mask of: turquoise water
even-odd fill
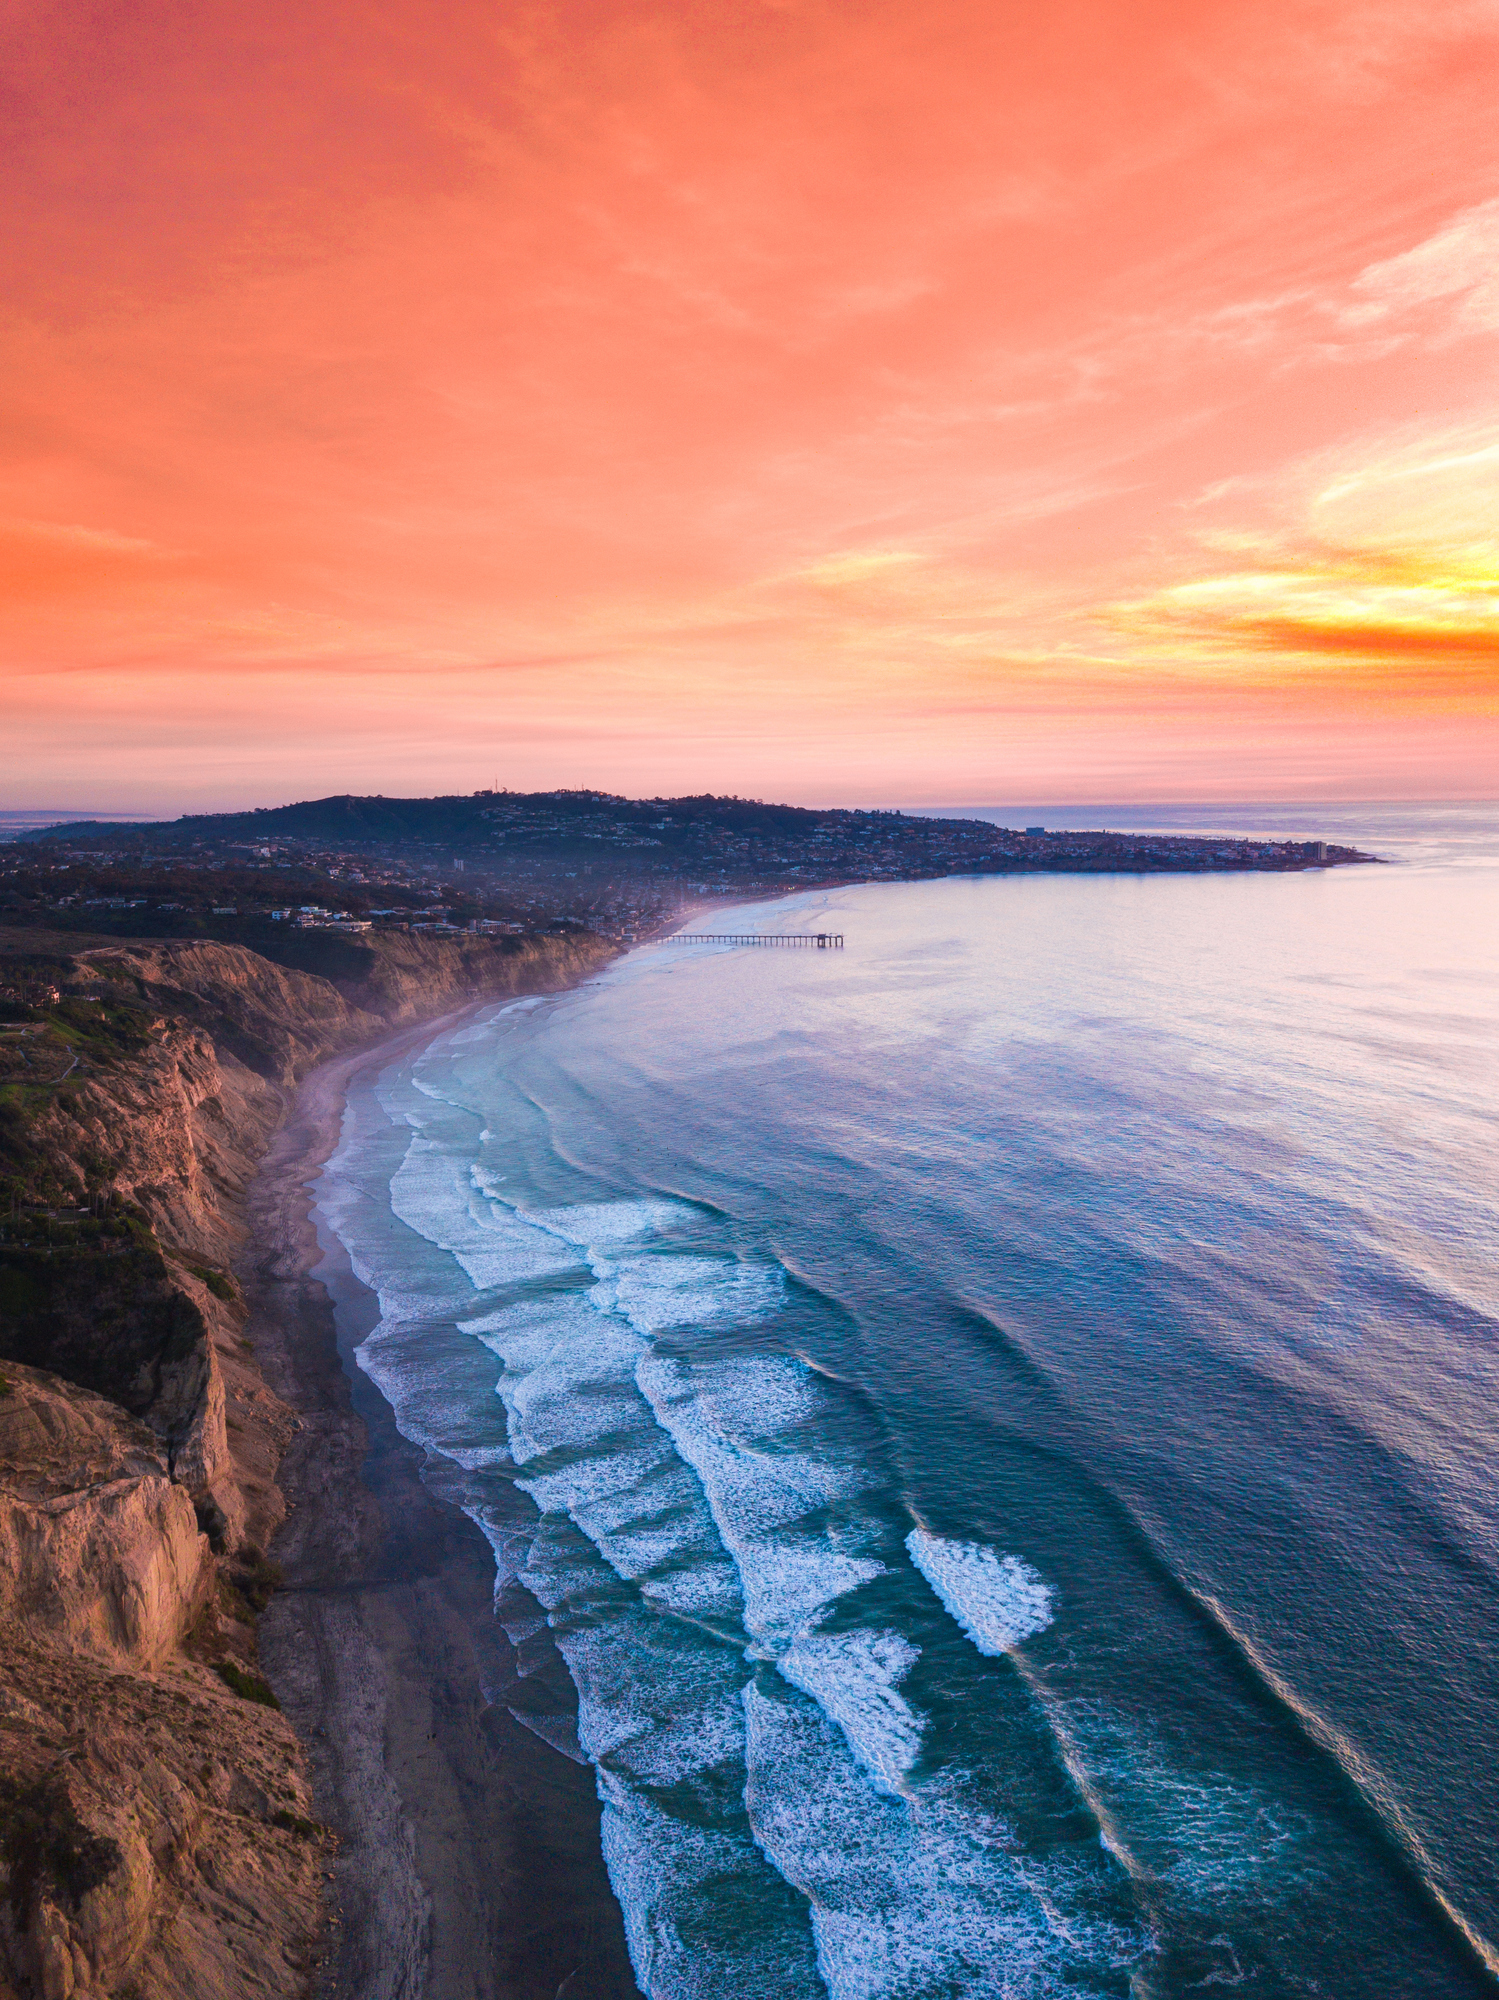
[[[1491,1991],[1499,1932],[1490,1769],[1498,1716],[1499,1511],[1492,1472],[1499,1385],[1499,816],[1491,809],[1348,809],[1292,831],[1359,840],[1391,865],[1283,876],[986,878],[864,887],[734,911],[733,928],[841,929],[843,953],[642,949],[572,995],[499,1007],[356,1091],[318,1202],[381,1308],[358,1359],[428,1455],[427,1477],[484,1525],[497,1555],[496,1612],[517,1645],[521,1674],[493,1697],[598,1775],[607,1859],[643,1992],[679,1996],[1185,1995],[1227,1985],[1263,1994],[1458,1995]],[[536,1664],[556,1644],[578,1691],[576,1715]]]

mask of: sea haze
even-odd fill
[[[493,1693],[542,1737],[597,1768],[606,1853],[642,1990],[657,2000],[830,1994],[836,2000],[1246,1991],[1375,2000],[1490,1992],[1499,1938],[1491,1775],[1499,1718],[1499,1508],[1492,1477],[1499,1392],[1499,813],[1342,808],[1304,831],[1387,853],[1389,865],[1277,875],[980,878],[860,887],[733,911],[733,929],[841,930],[843,952],[644,948],[574,994],[499,1007],[355,1089],[318,1212],[380,1304],[357,1359],[427,1454],[427,1477],[483,1525],[497,1556],[496,1611],[526,1661],[556,1643],[578,1689],[575,1715],[541,1672]]]

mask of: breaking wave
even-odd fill
[[[1052,1593],[1037,1572],[1015,1555],[1001,1555],[984,1544],[944,1539],[918,1527],[905,1539],[910,1556],[957,1623],[981,1653],[996,1657],[1046,1628],[1052,1621]]]
[[[886,2000],[918,1992],[1035,1994],[1086,1991],[1141,1948],[1128,1926],[1059,1918],[1054,1898],[966,1796],[961,1774],[919,1773],[931,1721],[914,1684],[922,1644],[898,1619],[912,1576],[884,1471],[829,1381],[762,1338],[786,1305],[785,1273],[715,1242],[712,1218],[674,1199],[585,1200],[521,1207],[515,1186],[480,1159],[482,1126],[423,1077],[383,1079],[380,1107],[403,1138],[388,1184],[388,1222],[353,1188],[354,1144],[330,1162],[320,1201],[382,1309],[356,1356],[432,1461],[505,1478],[535,1505],[529,1525],[500,1515],[479,1491],[457,1490],[496,1548],[498,1593],[519,1583],[543,1614],[578,1689],[577,1748],[597,1769],[606,1856],[641,1988],[656,2000],[706,2000],[736,1990]],[[954,1559],[971,1585],[960,1616],[973,1623],[972,1589],[1008,1587],[1016,1603],[1046,1600],[1030,1572],[974,1551]],[[518,1710],[518,1719],[567,1749],[565,1719]],[[910,1556],[935,1579],[940,1559],[913,1541]],[[1111,1864],[1095,1849],[1088,1875]]]

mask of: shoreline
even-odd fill
[[[401,1437],[379,1389],[352,1364],[341,1325],[372,1317],[374,1301],[336,1256],[323,1276],[310,1184],[338,1141],[347,1090],[358,1073],[393,1060],[490,1005],[479,1000],[319,1066],[305,1078],[246,1195],[249,1242],[240,1264],[257,1366],[300,1422],[277,1475],[289,1511],[270,1551],[286,1578],[260,1622],[260,1658],[311,1763],[316,1812],[340,1837],[327,1890],[327,1935],[320,1993],[328,2000],[638,2000],[619,1911],[603,1863],[594,1772],[545,1744],[484,1692],[518,1680],[520,1668],[492,1609],[495,1558],[479,1527],[422,1483],[423,1451]]]

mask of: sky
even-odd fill
[[[1493,797],[1499,772],[1499,0],[1388,4],[959,0],[553,0],[253,0],[3,0],[7,220],[0,246],[0,806],[199,811],[329,794],[591,786],[644,795],[713,791],[815,803]]]

